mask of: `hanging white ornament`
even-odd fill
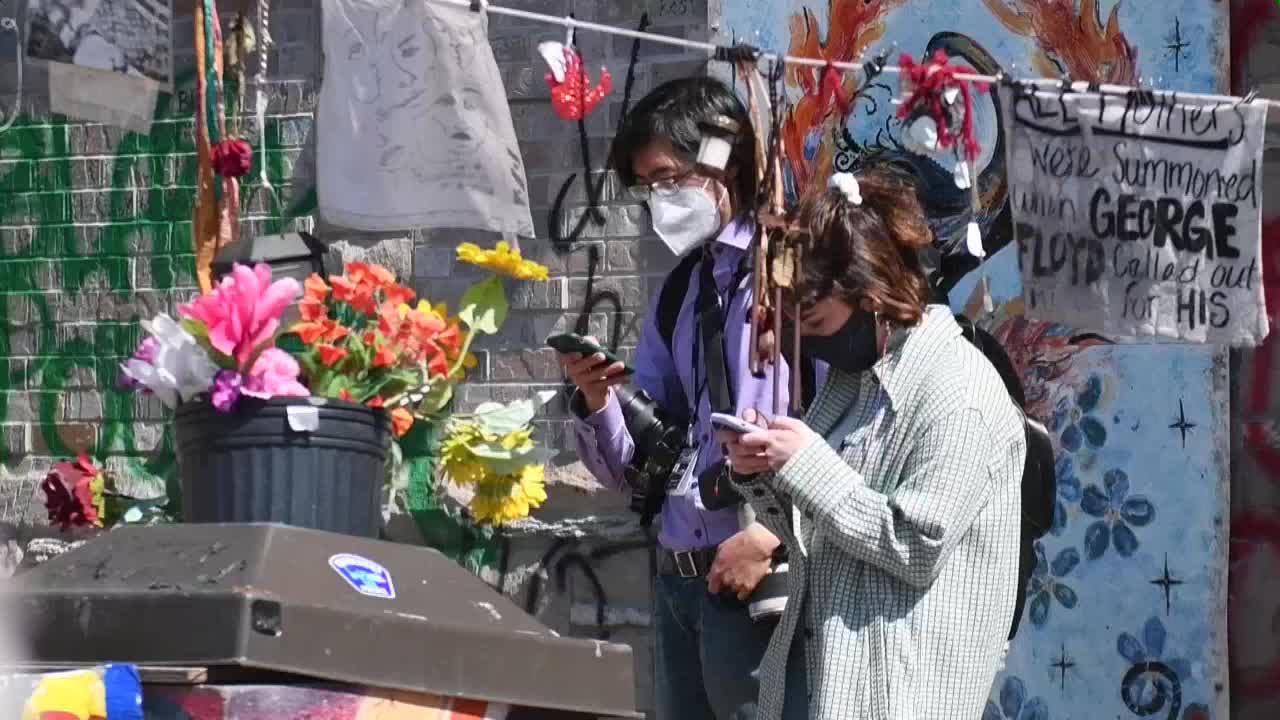
[[[961,160],[955,164],[953,172],[953,178],[956,185],[960,190],[968,190],[972,185],[969,162]]]
[[[983,245],[982,233],[979,224],[975,221],[970,221],[967,226],[966,235],[966,249],[972,255],[979,258],[983,258],[986,254]]]
[[[566,45],[562,43],[553,41],[541,42],[537,47],[539,53],[547,63],[554,78],[557,83],[564,83],[567,70]]]
[[[935,120],[927,115],[923,115],[911,123],[908,133],[909,144],[919,151],[926,152],[936,152],[938,148],[938,129]]]

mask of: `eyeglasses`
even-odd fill
[[[695,175],[695,168],[691,168],[674,177],[658,180],[652,183],[644,183],[633,185],[627,188],[627,192],[637,201],[646,202],[654,195],[661,197],[668,197],[675,194],[685,183]]]

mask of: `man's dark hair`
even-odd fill
[[[737,172],[729,189],[740,212],[745,211],[755,204],[757,186],[754,130],[747,109],[732,89],[722,81],[708,76],[695,76],[668,81],[644,96],[622,121],[611,150],[611,165],[616,169],[624,183],[629,186],[637,182],[633,167],[634,156],[657,139],[666,139],[681,159],[693,164],[700,146],[702,134],[698,124],[718,115],[729,116],[742,128],[730,157],[728,168]]]

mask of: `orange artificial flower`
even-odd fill
[[[412,289],[400,286],[393,283],[383,288],[384,295],[387,302],[391,303],[393,307],[408,303],[416,298],[416,294]]]
[[[404,408],[396,408],[391,414],[392,428],[397,437],[402,437],[407,433],[414,423],[414,418],[412,414]]]
[[[300,314],[303,320],[310,321],[317,321],[327,316],[327,307],[323,301],[307,297],[302,300],[299,304]]]
[[[326,366],[331,367],[348,356],[348,351],[344,348],[340,348],[327,344],[323,344],[318,347],[321,362]]]
[[[354,296],[356,284],[352,282],[348,278],[339,276],[331,279],[332,289],[333,295],[336,300],[343,302],[349,302]]]
[[[297,334],[304,344],[310,345],[315,343],[323,336],[326,331],[324,324],[320,322],[311,321],[297,323],[290,327],[290,332]]]
[[[396,364],[397,358],[396,353],[389,347],[384,345],[377,348],[372,363],[374,368],[382,368],[391,367]]]
[[[339,393],[339,399],[345,401],[351,402],[353,398],[349,390],[345,389],[341,389]]]
[[[346,274],[355,284],[368,284],[379,288],[395,284],[395,274],[383,267],[365,263],[353,262],[346,265]]]
[[[327,343],[334,343],[346,337],[350,333],[347,329],[332,319],[326,318],[321,320],[296,323],[290,328],[290,332],[296,333],[304,343],[310,345],[322,340]]]
[[[304,282],[304,298],[308,300],[313,300],[323,302],[326,298],[329,292],[329,285],[317,274],[313,272]]]

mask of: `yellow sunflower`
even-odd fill
[[[462,243],[456,248],[457,257],[459,261],[487,269],[497,273],[518,279],[544,281],[548,279],[550,273],[546,267],[533,261],[522,258],[520,251],[510,247],[509,243],[502,241],[492,250],[485,250],[472,243]]]
[[[469,505],[470,512],[478,523],[487,523],[498,526],[527,517],[532,509],[539,507],[546,501],[545,482],[545,472],[542,465],[528,465],[517,476],[502,476],[479,486]]]

